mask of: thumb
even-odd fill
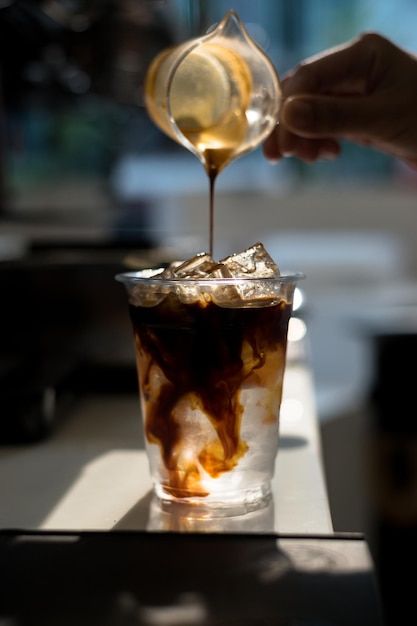
[[[294,134],[308,138],[351,136],[355,135],[370,136],[375,134],[374,126],[379,117],[375,107],[375,102],[371,102],[371,98],[363,97],[345,97],[300,95],[290,97],[283,102],[280,114],[280,120],[284,126]]]

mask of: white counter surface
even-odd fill
[[[139,403],[136,395],[111,395],[89,396],[82,399],[47,441],[27,446],[0,446],[0,528],[72,530],[102,530],[106,529],[236,531],[326,534],[333,532],[321,457],[321,447],[317,424],[314,394],[308,369],[301,365],[290,363],[286,373],[281,416],[281,438],[273,484],[273,501],[269,507],[246,516],[208,521],[196,520],[161,511],[152,498],[151,485],[141,429]]]

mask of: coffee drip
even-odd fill
[[[206,35],[167,49],[158,54],[149,67],[145,82],[145,102],[148,113],[157,126],[173,139],[192,152],[204,166],[210,182],[210,253],[213,254],[214,204],[214,189],[217,176],[226,166],[239,157],[255,149],[269,135],[276,123],[281,99],[281,91],[278,77],[272,62],[250,36],[235,11],[229,11],[218,25]]]

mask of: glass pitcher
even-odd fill
[[[230,10],[218,25],[206,35],[163,51],[151,63],[145,81],[145,105],[152,120],[169,136],[194,153],[204,166],[210,176],[216,175],[231,161],[255,148],[269,135],[277,121],[281,97],[279,78],[271,61],[251,38],[235,12]]]

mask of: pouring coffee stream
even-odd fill
[[[163,132],[193,153],[203,165],[209,178],[210,202],[210,231],[209,251],[213,255],[214,209],[214,188],[218,174],[235,159],[255,149],[269,134],[276,123],[281,99],[281,90],[276,70],[268,57],[249,35],[235,11],[229,11],[218,25],[206,35],[160,52],[150,65],[145,81],[145,103],[149,116]]]

